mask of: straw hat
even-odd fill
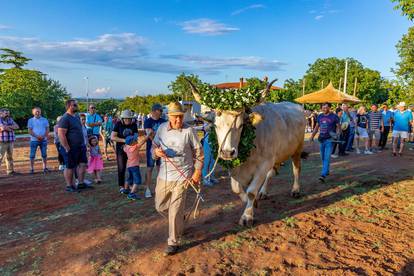
[[[406,105],[406,103],[404,102],[400,102],[398,105],[398,107],[405,107]]]
[[[183,106],[178,102],[171,102],[168,106],[168,115],[183,115],[185,112]]]

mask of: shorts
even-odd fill
[[[30,144],[30,159],[35,159],[36,152],[38,147],[40,148],[42,158],[45,159],[47,158],[47,140],[43,140],[45,141],[31,141]]]
[[[135,184],[137,185],[141,185],[142,184],[142,180],[140,170],[141,169],[137,166],[133,167],[129,167],[127,168],[128,172],[128,178],[126,179],[126,183],[130,186],[131,186]]]
[[[368,138],[368,133],[366,128],[358,127],[357,128],[357,132],[355,133],[356,137],[364,138]]]
[[[151,148],[153,147],[148,147],[147,145],[146,154],[146,159],[147,167],[153,168],[155,165],[159,166],[161,165],[161,161],[160,159],[156,160],[155,161],[152,157]]]
[[[64,161],[66,168],[70,169],[74,169],[75,168],[80,164],[86,164],[88,163],[86,146],[76,147],[71,147],[68,153],[66,151],[62,145],[60,149],[62,155],[64,159]]]
[[[394,138],[398,138],[407,139],[409,137],[408,132],[409,131],[398,131],[394,130],[392,133],[392,137]]]
[[[369,138],[372,139],[380,140],[381,134],[381,133],[380,129],[372,129],[374,130],[369,130]]]

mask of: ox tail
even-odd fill
[[[300,155],[301,159],[307,159],[309,155],[309,153],[304,151],[300,153],[302,154]]]

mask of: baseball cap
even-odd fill
[[[125,142],[126,145],[130,145],[135,141],[138,139],[138,134],[133,134],[135,135],[128,135],[130,136],[126,137]]]
[[[154,111],[158,110],[162,111],[162,105],[158,103],[156,103],[152,105],[152,111]]]

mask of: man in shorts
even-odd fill
[[[404,142],[406,142],[408,138],[408,133],[410,125],[412,126],[413,122],[413,116],[411,111],[406,110],[406,106],[405,102],[400,102],[398,106],[398,110],[394,111],[394,123],[392,135],[393,139],[393,156],[397,155],[398,140],[401,138],[400,148],[398,154],[401,157],[404,147]]]
[[[58,124],[58,134],[61,145],[61,152],[65,161],[65,166],[64,175],[66,183],[66,192],[77,192],[79,189],[92,187],[84,183],[84,179],[87,161],[87,152],[82,127],[79,117],[77,114],[78,110],[78,105],[77,101],[73,99],[66,100],[66,112],[62,117]],[[77,169],[79,182],[77,186],[74,184],[74,180],[73,178],[75,169]]]
[[[370,111],[368,115],[369,125],[369,132],[368,130],[370,145],[371,151],[374,152],[379,151],[379,142],[381,137],[381,133],[384,129],[384,126],[382,116],[382,112],[378,111],[378,107],[376,104],[372,104],[371,107],[371,113]]]

